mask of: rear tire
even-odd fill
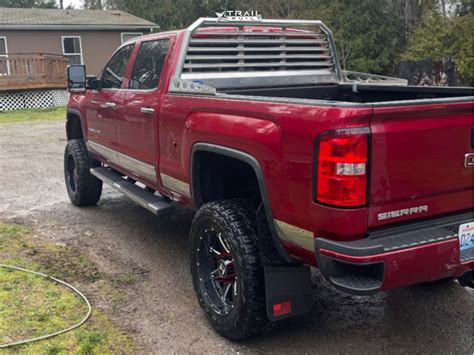
[[[65,181],[69,198],[74,205],[79,206],[88,206],[96,204],[100,198],[102,190],[102,181],[93,176],[90,172],[90,168],[100,166],[100,163],[90,158],[83,140],[79,139],[72,139],[74,140],[69,140],[66,146],[64,156],[64,167]]]
[[[190,247],[191,270],[194,289],[200,304],[213,328],[223,336],[232,340],[242,339],[267,328],[269,322],[266,315],[265,290],[264,272],[258,247],[255,223],[255,210],[244,200],[230,200],[211,202],[204,205],[199,209],[192,223]]]

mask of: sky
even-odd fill
[[[71,4],[73,5],[75,9],[80,9],[82,6],[82,0],[63,0],[63,3],[65,8]]]

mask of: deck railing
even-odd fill
[[[66,88],[66,69],[70,59],[64,56],[52,54],[28,53],[30,54],[9,54],[5,56],[0,56],[0,90],[36,89],[37,88]]]

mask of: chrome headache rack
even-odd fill
[[[202,94],[215,94],[216,90],[227,88],[241,88],[294,85],[352,83],[361,83],[360,78],[372,77],[371,83],[388,83],[393,84],[396,78],[388,78],[365,74],[357,73],[343,72],[340,67],[332,32],[320,21],[292,20],[230,21],[219,21],[215,18],[200,18],[185,30],[184,42],[170,88],[173,92],[194,92]],[[396,81],[402,85],[406,83]]]

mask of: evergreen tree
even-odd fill
[[[161,31],[186,27],[200,17],[214,17],[216,12],[226,10],[257,10],[266,18],[320,19],[333,31],[342,67],[349,70],[391,75],[402,57],[406,59],[424,59],[430,57],[434,59],[441,59],[447,56],[453,57],[456,61],[460,76],[465,82],[472,82],[473,71],[472,36],[473,29],[472,14],[474,0],[290,0],[84,0],[84,7],[122,10],[159,24]],[[35,0],[0,0],[2,2],[35,2]]]
[[[411,39],[408,48],[403,56],[404,59],[413,60],[421,60],[427,58],[431,58],[435,60],[443,60],[444,58],[451,57],[455,60],[460,80],[467,85],[474,85],[474,42],[472,34],[474,27],[474,14],[469,11],[467,15],[450,17],[444,18],[438,11],[433,11],[428,14]]]

